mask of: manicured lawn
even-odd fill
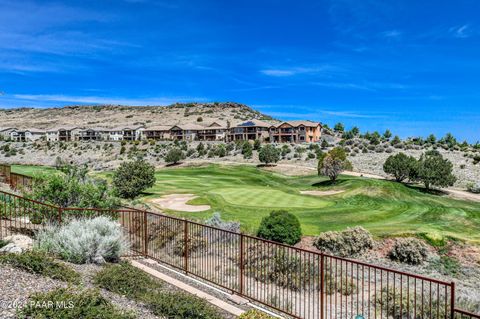
[[[39,175],[52,173],[55,172],[55,168],[46,166],[23,165],[22,165],[12,165],[11,168],[12,172],[29,176],[35,176]]]
[[[304,234],[315,235],[323,231],[343,229],[349,226],[361,225],[378,235],[397,235],[411,233],[423,233],[435,238],[450,236],[480,243],[480,203],[455,200],[444,196],[429,194],[419,189],[388,181],[342,176],[336,184],[332,185],[324,178],[316,176],[296,177],[289,177],[265,171],[249,166],[223,166],[211,165],[206,167],[184,168],[168,168],[156,172],[157,183],[143,199],[145,200],[165,194],[178,193],[193,193],[201,196],[190,203],[195,204],[208,204],[212,207],[211,211],[196,213],[168,212],[179,216],[197,219],[209,217],[213,212],[221,212],[224,219],[239,220],[246,231],[254,232],[263,216],[267,215],[272,209],[285,209],[297,215],[301,221]],[[301,190],[345,190],[339,194],[319,197],[299,194]]]
[[[323,231],[343,229],[350,226],[361,225],[379,236],[401,235],[410,233],[425,234],[434,238],[449,236],[480,243],[480,203],[456,200],[444,196],[425,193],[420,189],[389,181],[342,176],[335,185],[330,185],[326,178],[315,176],[290,177],[269,172],[250,166],[230,166],[210,165],[203,167],[181,168],[166,168],[156,172],[157,183],[140,199],[147,201],[165,194],[182,193],[192,193],[198,195],[190,204],[207,204],[212,207],[210,211],[191,213],[169,211],[168,213],[187,218],[201,220],[211,216],[213,212],[220,212],[224,219],[241,221],[244,231],[254,233],[262,218],[275,209],[285,209],[297,215],[301,222],[304,235],[316,235]],[[14,165],[12,171],[28,175],[55,172],[51,167]],[[300,190],[344,190],[343,193],[320,197],[300,194]],[[111,173],[103,172],[94,174],[109,178]]]

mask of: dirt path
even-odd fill
[[[151,199],[149,202],[163,209],[167,209],[171,210],[189,212],[200,212],[208,210],[211,208],[209,205],[188,205],[187,202],[194,199],[199,197],[193,194],[172,194],[168,195],[165,195],[159,198]]]
[[[445,192],[452,197],[465,200],[468,200],[480,202],[480,194],[475,194],[467,191],[451,188],[453,189],[444,189],[443,191]]]

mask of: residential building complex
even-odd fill
[[[309,143],[318,142],[321,137],[321,123],[309,121],[289,121],[278,123],[271,123],[264,121],[253,119],[231,125],[220,121],[216,121],[209,123],[193,123],[187,124],[142,126],[144,125],[122,126],[111,128],[66,126],[56,127],[45,130],[32,129],[0,128],[0,136],[4,139],[15,141],[33,141],[41,139],[48,141],[101,141],[144,140],[142,139],[161,140],[204,141],[224,141],[229,142],[243,140],[259,140],[264,142],[281,143]]]

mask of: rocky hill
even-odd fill
[[[190,123],[219,121],[232,123],[249,119],[260,119],[267,120],[272,118],[253,109],[243,104],[231,102],[216,102],[212,103],[179,103],[167,106],[117,106],[109,105],[81,106],[69,106],[58,108],[32,108],[0,109],[0,127],[34,128],[43,129],[55,126],[64,125],[93,126],[100,127],[111,127],[137,124],[152,125],[170,125]]]

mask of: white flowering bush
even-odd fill
[[[38,233],[35,244],[35,249],[53,254],[66,261],[79,264],[103,261],[116,262],[128,249],[129,245],[123,233],[121,224],[107,217],[97,217],[93,219],[87,219],[73,220],[64,225],[56,226],[52,225],[43,230]]]

